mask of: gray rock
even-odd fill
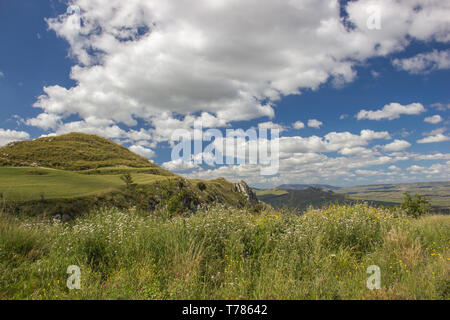
[[[250,203],[257,203],[259,202],[257,198],[255,193],[253,191],[247,184],[245,181],[241,181],[239,182],[234,184],[234,188],[233,191],[242,193],[247,199]]]

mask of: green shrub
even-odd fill
[[[197,186],[200,191],[205,191],[207,187],[205,183],[203,182],[199,182],[198,181]]]
[[[423,215],[428,214],[430,213],[431,209],[431,205],[429,199],[426,198],[418,194],[415,194],[415,198],[412,198],[410,194],[405,192],[403,201],[401,205],[401,209],[403,210],[410,216],[417,218]]]

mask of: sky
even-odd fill
[[[15,141],[73,132],[96,134],[120,143],[157,164],[189,178],[243,180],[256,187],[271,187],[287,183],[322,183],[336,186],[450,180],[450,0],[360,0],[356,1],[318,0],[199,0],[194,2],[179,0],[83,0],[61,1],[1,0],[0,8],[0,146]],[[237,163],[228,165],[197,163],[194,158],[211,156],[203,150],[187,161],[174,160],[171,156],[174,145],[172,135],[178,129],[191,130],[200,121],[205,129],[218,129],[225,135],[227,129],[271,128],[280,130],[280,138],[275,138],[280,154],[278,172],[269,176],[260,174],[261,164]],[[246,149],[249,141],[237,141]]]

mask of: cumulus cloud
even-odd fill
[[[374,111],[361,110],[356,116],[358,120],[368,119],[369,120],[381,120],[386,119],[391,120],[398,119],[402,115],[416,115],[422,113],[426,111],[422,104],[418,103],[412,103],[408,105],[402,105],[398,103],[391,103],[384,106],[382,109]]]
[[[305,128],[305,124],[301,121],[297,121],[293,124],[293,128],[298,130],[301,129]]]
[[[428,53],[422,53],[410,58],[402,59],[394,59],[392,63],[398,68],[409,72],[415,74],[422,74],[429,73],[436,70],[450,69],[450,50],[446,50],[440,51],[435,50]]]
[[[383,145],[383,150],[388,151],[399,151],[404,150],[410,147],[411,145],[410,143],[404,140],[395,140],[395,141],[391,143],[384,146]]]
[[[7,129],[7,130],[0,128],[0,147],[5,145],[11,142],[16,141],[25,140],[30,138],[29,134],[26,132]]]
[[[427,117],[423,120],[428,123],[435,124],[439,123],[443,121],[442,117],[439,115],[435,115],[433,116]]]
[[[183,159],[179,158],[181,159],[178,159],[162,163],[162,167],[164,168],[171,171],[180,172],[187,171],[192,169],[199,168],[199,166],[192,161],[188,162],[183,161]]]
[[[434,143],[441,142],[450,141],[450,137],[443,134],[435,134],[437,135],[432,135],[424,138],[417,141],[417,143],[423,144],[430,143]]]
[[[146,148],[140,145],[133,145],[128,148],[131,150],[131,151],[137,154],[147,158],[149,159],[153,157],[154,157],[155,153],[154,151],[148,148]]]
[[[45,130],[51,129],[55,129],[60,125],[62,124],[61,120],[61,116],[54,114],[42,113],[37,116],[37,117],[29,119],[25,122],[27,125],[34,126],[38,127]]]
[[[318,129],[323,125],[323,122],[320,121],[315,119],[311,119],[309,120],[308,121],[308,127],[310,127]]]
[[[280,133],[286,130],[286,127],[282,125],[271,122],[262,122],[264,123],[259,123],[258,126],[259,129],[278,129]]]
[[[76,83],[75,87],[48,86],[35,103],[35,107],[42,109],[44,114],[60,116],[64,120],[75,114],[83,120],[93,117],[133,126],[142,118],[156,128],[161,113],[169,112],[172,119],[184,121],[177,116],[185,117],[206,112],[217,126],[225,126],[228,122],[274,116],[274,105],[282,96],[298,94],[307,89],[316,89],[331,79],[336,83],[346,83],[354,80],[356,76],[354,66],[372,57],[383,56],[403,50],[412,40],[432,40],[444,42],[449,40],[448,16],[450,9],[443,1],[431,0],[424,3],[417,0],[380,0],[375,2],[383,11],[382,29],[374,31],[367,28],[368,6],[373,4],[372,0],[350,1],[342,9],[338,0],[323,0],[270,1],[266,0],[232,1],[136,0],[71,0],[72,8],[81,8],[47,20],[50,29],[70,44],[70,54],[77,62],[69,74]],[[167,134],[159,132],[153,135],[153,139],[167,139]],[[345,25],[340,11],[346,11]],[[45,121],[29,122],[46,126]]]
[[[358,147],[362,147],[368,145],[370,141],[378,139],[390,139],[391,137],[388,132],[377,132],[370,130],[362,130],[359,135],[348,132],[333,132],[329,133],[323,137],[313,136],[307,138],[298,136],[290,137],[283,137],[279,138],[279,149],[282,155],[286,155],[288,157],[298,153],[325,152],[335,152],[346,149],[348,154],[350,149]],[[361,149],[357,149],[357,151],[362,151]]]

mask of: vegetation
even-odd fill
[[[430,201],[426,198],[418,194],[415,194],[414,200],[409,193],[405,193],[404,195],[404,199],[401,205],[401,208],[409,215],[415,218],[417,218],[423,215],[428,214],[430,213],[431,209]]]
[[[7,200],[18,201],[28,201],[41,199],[41,195],[44,195],[45,199],[50,199],[73,198],[89,196],[118,190],[123,184],[119,175],[86,175],[68,171],[51,169],[33,168],[0,168],[0,194],[3,194]],[[150,184],[160,180],[168,179],[170,177],[141,173],[133,174],[135,182],[141,184]],[[176,176],[171,177],[176,178]]]
[[[157,210],[151,215],[139,211],[99,210],[68,223],[29,218],[25,220],[3,215],[0,219],[0,299],[328,299],[449,299],[450,216],[428,216],[411,220],[401,209],[389,210],[355,205],[351,206],[331,206],[318,210],[310,210],[303,216],[291,214],[280,215],[272,212],[253,214],[246,210],[228,209],[219,206],[190,216],[168,216],[167,209]],[[381,268],[381,289],[371,291],[366,287],[367,269],[372,264]],[[69,290],[66,285],[67,269],[72,264],[81,268],[81,290]]]
[[[102,137],[80,133],[72,133],[59,136],[42,138],[30,141],[16,142],[11,143],[4,147],[0,148],[0,166],[9,167],[42,167],[76,171],[112,167],[152,168],[157,170],[165,175],[169,172],[162,169],[152,163],[147,159],[136,154],[124,147]]]

